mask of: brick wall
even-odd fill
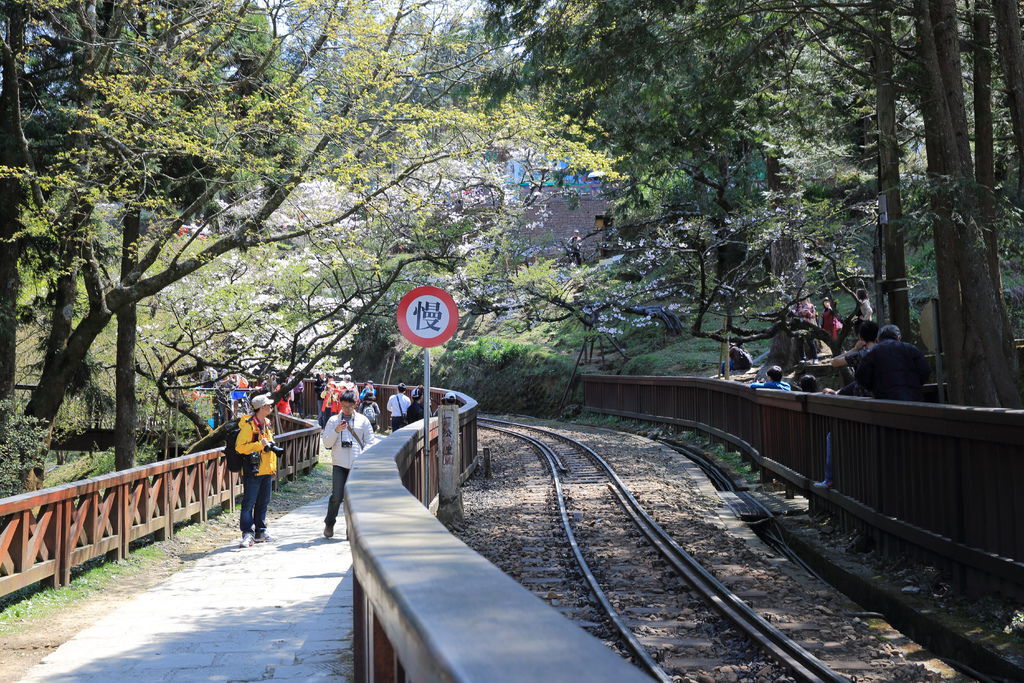
[[[545,188],[542,195],[526,213],[522,234],[542,248],[545,254],[563,254],[565,243],[577,228],[584,238],[583,247],[584,256],[587,260],[593,257],[602,237],[597,235],[586,236],[595,231],[595,218],[605,215],[610,203],[597,193],[582,195],[576,200],[570,200],[550,188]]]

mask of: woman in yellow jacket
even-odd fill
[[[254,415],[242,417],[239,423],[240,430],[236,440],[236,452],[249,458],[243,460],[243,500],[240,512],[240,525],[243,536],[239,547],[250,547],[255,543],[273,541],[266,529],[266,513],[271,497],[273,479],[276,472],[278,453],[283,450],[274,443],[269,416],[273,409],[273,402],[268,395],[258,395],[251,400]]]

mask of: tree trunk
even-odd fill
[[[932,180],[933,233],[940,300],[941,327],[952,400],[957,403],[1018,407],[1021,403],[1016,385],[1017,365],[1001,295],[992,277],[983,231],[970,146],[954,0],[916,0],[916,15],[923,82],[920,87],[921,107],[924,117],[929,174]]]
[[[973,96],[975,141],[974,150],[975,176],[979,194],[979,216],[982,221],[990,271],[999,291],[1002,289],[998,250],[998,232],[995,221],[995,205],[994,198],[995,182],[992,95],[991,21],[989,0],[975,0],[972,16],[973,44]]]
[[[900,164],[901,156],[896,124],[897,89],[893,79],[893,42],[888,2],[882,2],[879,9],[877,33],[873,42],[876,84],[879,166],[879,192],[885,195],[888,220],[884,234],[885,268],[890,320],[909,336],[910,330],[910,313],[904,243]]]
[[[116,402],[115,427],[115,466],[118,471],[135,467],[137,436],[137,409],[135,361],[135,354],[137,335],[137,304],[131,303],[117,313],[117,339],[115,380]],[[122,239],[121,277],[123,281],[135,267],[140,229],[140,214],[137,208],[125,215]]]
[[[802,241],[797,237],[783,235],[770,246],[770,260],[771,272],[778,276],[791,275],[790,295],[795,299],[801,292],[805,281],[805,261]],[[760,380],[765,369],[772,365],[778,365],[785,370],[792,368],[799,356],[801,340],[793,337],[784,329],[773,336],[769,353],[762,366],[762,372],[757,376]],[[766,180],[769,191],[778,192],[784,189],[781,174],[781,165],[777,157],[770,156],[766,157]]]
[[[92,344],[109,322],[113,315],[105,308],[91,311],[76,325],[65,346],[44,368],[26,409],[26,413],[44,420],[52,424],[70,386],[75,373],[84,361]]]
[[[1018,194],[1024,193],[1024,41],[1022,37],[1018,4],[1016,0],[992,0],[995,22],[998,50],[1002,66],[1012,124],[1017,163]]]
[[[20,214],[26,195],[20,179],[8,176],[0,179],[0,233],[0,400],[10,399],[13,395],[16,375],[17,307],[21,289],[21,281],[18,268],[21,242],[17,236],[20,231]],[[25,36],[24,5],[6,5],[8,34],[0,37],[4,41],[2,67],[0,74],[0,165],[19,169],[26,165],[22,140],[18,57],[21,53]]]

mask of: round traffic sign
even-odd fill
[[[397,316],[398,327],[402,335],[413,344],[423,347],[433,347],[442,344],[452,337],[458,325],[458,310],[454,300],[448,293],[436,287],[422,286],[409,291],[401,300],[398,307]]]

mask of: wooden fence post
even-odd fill
[[[60,586],[61,527],[62,523],[61,516],[62,506],[60,502],[52,504],[50,512],[49,525],[42,531],[43,537],[43,542],[50,550],[50,556],[54,561],[54,569],[51,578],[51,585],[56,588]],[[31,552],[31,543],[30,547],[28,562],[29,569],[34,564],[39,552]],[[40,509],[40,522],[45,515],[44,509]]]
[[[117,484],[116,501],[116,506],[118,518],[118,560],[124,559],[129,553],[132,522],[129,513],[129,498],[131,494],[131,483]]]
[[[54,521],[55,529],[54,558],[56,562],[54,581],[54,587],[65,586],[70,583],[70,565],[72,548],[70,548],[71,500],[65,499],[54,505],[56,513]]]

